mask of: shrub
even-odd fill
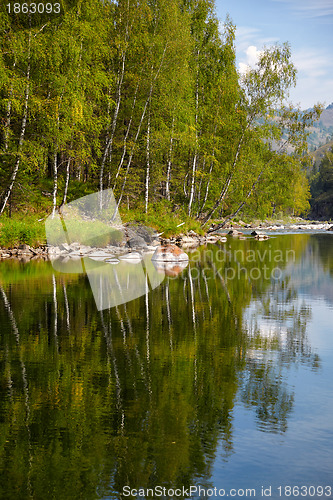
[[[0,223],[0,246],[5,247],[13,247],[22,244],[26,244],[32,246],[38,246],[45,243],[45,231],[43,222],[39,222],[34,218],[25,218],[24,220],[13,218],[1,218]]]

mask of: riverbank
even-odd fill
[[[214,235],[214,230],[224,221],[218,220],[212,220],[209,224],[202,226],[200,221],[187,215],[180,209],[176,211],[159,209],[146,214],[142,211],[134,210],[125,210],[120,214],[124,226],[129,226],[133,224],[152,228],[164,238],[173,239],[185,236],[189,236],[194,233],[204,241],[208,233]],[[28,245],[35,250],[46,247],[47,241],[45,230],[45,221],[49,215],[44,212],[26,213],[16,212],[12,217],[4,216],[0,217],[0,249],[18,249],[22,245]],[[228,223],[219,231],[226,232],[231,229],[236,229],[247,232],[251,230],[283,231],[288,230],[314,230],[327,229],[333,222],[323,221],[310,221],[296,217],[284,217],[283,219],[257,220],[236,220]]]
[[[62,257],[84,257],[105,258],[116,257],[133,252],[138,252],[142,254],[154,252],[158,246],[172,244],[186,249],[190,249],[203,245],[227,242],[227,238],[237,238],[241,239],[254,238],[261,241],[276,235],[291,233],[304,233],[333,232],[333,222],[309,221],[299,219],[291,223],[264,221],[247,224],[242,221],[228,224],[223,228],[214,232],[214,224],[210,228],[210,233],[200,234],[193,230],[177,234],[166,238],[163,232],[159,233],[142,225],[124,224],[124,240],[116,246],[98,247],[84,245],[77,242],[69,244],[63,243],[58,246],[48,246],[45,242],[41,245],[31,245],[24,243],[0,248],[0,260],[14,258],[24,262],[34,259],[42,259],[47,260]]]

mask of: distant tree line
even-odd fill
[[[331,147],[325,154],[316,172],[312,176],[310,180],[311,188],[311,215],[316,218],[325,219],[329,219],[333,218],[333,152]]]
[[[147,213],[163,202],[166,210],[181,211],[206,223],[212,218],[233,218],[245,213],[266,217],[280,211],[296,214],[309,210],[309,187],[301,158],[306,148],[306,128],[320,112],[318,107],[305,114],[291,105],[283,105],[297,78],[288,44],[263,49],[255,68],[242,75],[237,70],[235,59],[235,27],[228,16],[222,28],[215,12],[214,0],[62,0],[60,14],[34,13],[14,13],[2,8],[0,16],[0,113],[0,215],[30,204],[55,212],[60,206],[76,196],[107,188],[113,188],[120,209],[135,208]]]

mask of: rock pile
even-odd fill
[[[286,226],[279,223],[272,225],[265,223],[248,225],[241,221],[237,224],[226,224],[227,232],[215,232],[212,225],[209,233],[205,235],[200,235],[192,230],[184,234],[169,238],[164,238],[152,229],[139,224],[130,223],[123,226],[124,236],[122,241],[104,247],[84,245],[78,242],[62,243],[56,246],[42,246],[38,248],[32,248],[28,245],[20,245],[14,248],[0,249],[0,259],[17,258],[25,262],[32,259],[54,259],[59,257],[77,259],[84,257],[111,263],[119,262],[118,258],[132,262],[139,259],[143,254],[154,253],[158,247],[163,248],[166,244],[191,250],[200,245],[226,243],[228,237],[243,239],[251,236],[260,241],[269,239],[267,232],[271,233],[275,231],[284,230],[333,231],[333,223],[310,222],[300,220],[298,223]],[[254,229],[250,234],[244,235],[241,229]]]

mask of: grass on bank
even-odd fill
[[[163,236],[167,238],[181,233],[185,234],[192,230],[201,235],[204,235],[211,222],[221,222],[213,220],[203,228],[198,220],[192,218],[187,215],[185,208],[181,207],[174,208],[171,203],[162,202],[151,206],[147,214],[145,213],[143,204],[135,209],[128,209],[124,206],[120,211],[123,223],[134,223],[141,224],[154,229]],[[45,212],[39,213],[34,212],[30,213],[14,211],[11,218],[4,214],[0,218],[0,247],[5,248],[17,247],[21,244],[26,244],[32,247],[38,247],[46,244],[45,223],[46,216]],[[297,218],[284,215],[280,213],[265,222],[285,224],[297,222]],[[86,235],[82,224],[77,229],[77,242],[82,238],[86,241]],[[264,221],[254,219],[250,220],[242,218],[243,222],[261,223]],[[236,223],[240,220],[236,218],[232,223]]]
[[[127,210],[126,208],[121,210],[121,218],[124,223],[130,222],[141,224],[154,229],[160,233],[165,237],[168,237],[193,230],[199,234],[205,234],[199,222],[187,216],[185,210],[181,208],[176,211],[172,211],[172,207],[166,206],[163,202],[150,208],[149,213],[145,215],[143,207]],[[46,244],[45,221],[46,217],[45,213],[36,213],[28,214],[20,212],[14,212],[11,218],[4,214],[0,219],[0,247],[5,248],[9,248],[16,247],[22,244],[26,244],[32,247],[38,247]],[[84,233],[85,228],[80,226],[77,231],[77,241],[80,241],[79,234],[86,240]]]
[[[3,215],[0,219],[0,247],[7,248],[16,247],[21,244],[26,244],[34,247],[38,247],[46,243],[46,239],[44,222],[38,220],[35,215],[26,215],[22,216],[22,214],[16,214],[10,218]]]

